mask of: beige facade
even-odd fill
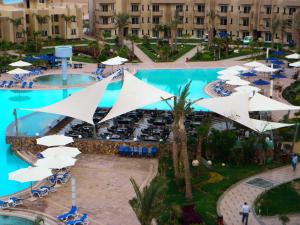
[[[135,33],[140,36],[147,35],[151,37],[163,36],[163,32],[158,32],[154,29],[157,24],[166,24],[170,23],[175,14],[176,9],[179,13],[181,24],[179,24],[177,33],[179,37],[187,34],[194,38],[204,38],[208,32],[209,26],[213,25],[216,33],[221,31],[225,31],[231,34],[233,38],[238,38],[242,39],[245,36],[252,36],[266,42],[270,42],[272,38],[271,31],[271,25],[273,20],[278,19],[287,23],[279,28],[274,36],[276,42],[288,43],[289,40],[295,40],[297,35],[293,27],[293,21],[296,12],[300,11],[300,0],[90,0],[89,8],[91,28],[93,32],[103,31],[108,32],[114,37],[117,33],[113,20],[114,13],[124,12],[130,14],[130,22],[127,28],[124,29],[125,34]],[[216,13],[215,19],[212,21],[207,15],[212,11]]]
[[[24,4],[14,5],[5,5],[0,3],[0,41],[19,42],[23,42],[27,38],[31,38],[34,31],[41,33],[40,37],[44,39],[59,37],[70,39],[80,39],[83,35],[83,13],[82,8],[75,5],[63,5],[49,4],[44,0],[29,0],[24,2]],[[35,15],[48,16],[47,23],[39,24]],[[76,17],[68,23],[66,33],[66,23],[62,16],[63,15]],[[11,20],[19,19],[20,17],[22,24],[19,26],[15,26]],[[27,30],[28,35],[24,35],[24,30]]]

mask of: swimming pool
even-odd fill
[[[61,75],[50,74],[48,75],[42,75],[34,79],[34,81],[36,84],[43,85],[58,86],[62,86],[62,79]],[[77,74],[68,74],[68,76],[67,85],[72,86],[78,85],[81,84],[86,84],[91,83],[96,81],[94,77],[89,75]]]
[[[0,224],[3,225],[33,225],[33,222],[29,220],[22,218],[18,217],[1,215],[0,218]]]
[[[9,145],[5,144],[5,134],[7,126],[14,120],[12,112],[14,108],[35,108],[45,106],[54,103],[79,90],[77,87],[76,89],[62,90],[26,90],[22,91],[0,90],[0,105],[1,109],[0,114],[1,115],[0,126],[0,196],[8,195],[29,187],[30,183],[21,183],[8,180],[8,173],[15,170],[28,166],[29,165],[10,152]],[[137,72],[137,77],[155,86],[171,93],[177,94],[179,87],[186,84],[190,80],[192,80],[189,97],[192,99],[203,98],[208,97],[203,90],[206,84],[216,79],[217,75],[216,73],[220,69],[212,69],[198,70],[194,69],[192,70],[142,70]],[[121,82],[117,82],[109,85],[99,105],[103,107],[109,107],[114,103],[118,96],[121,86]],[[144,108],[169,109],[167,105],[163,102],[148,106]],[[29,112],[22,110],[18,110],[18,117],[26,115],[31,112]],[[38,132],[35,129],[32,133]],[[32,121],[33,125],[36,121]]]

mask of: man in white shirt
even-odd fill
[[[244,225],[248,225],[248,218],[250,211],[250,206],[246,203],[248,202],[245,202],[242,207],[241,210],[242,218],[242,222]]]

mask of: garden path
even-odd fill
[[[295,179],[300,178],[300,168],[297,169],[296,172],[293,172],[291,166],[287,166],[279,168],[270,170],[265,172],[255,175],[244,180],[236,184],[231,187],[223,194],[219,200],[218,205],[218,213],[223,216],[226,225],[241,225],[241,216],[239,215],[240,209],[243,203],[246,202],[252,206],[261,193],[269,189],[248,184],[249,181],[253,181],[254,179],[259,178],[269,182],[273,183],[272,188],[281,184],[289,182]],[[263,224],[259,217],[258,218],[252,210],[249,217],[249,225],[259,225]],[[266,225],[274,225],[272,222],[270,223],[266,223]],[[266,222],[269,220],[265,220]]]

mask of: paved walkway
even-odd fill
[[[241,216],[239,215],[240,209],[243,203],[246,202],[252,206],[253,206],[255,199],[267,189],[256,187],[245,183],[256,178],[261,178],[268,181],[274,183],[274,187],[300,177],[300,169],[298,168],[296,172],[292,172],[291,166],[286,166],[280,168],[267,171],[257,175],[253,176],[242,181],[233,186],[224,193],[219,200],[218,205],[218,213],[223,215],[225,223],[228,225],[241,225]],[[252,212],[249,217],[249,225],[262,225],[261,224]],[[266,225],[275,225],[272,223],[266,223]]]
[[[197,48],[201,48],[198,46],[196,44],[194,48],[193,48],[185,54],[181,56],[181,57],[174,61],[177,63],[184,63],[186,62],[186,58],[191,59],[197,52]]]

